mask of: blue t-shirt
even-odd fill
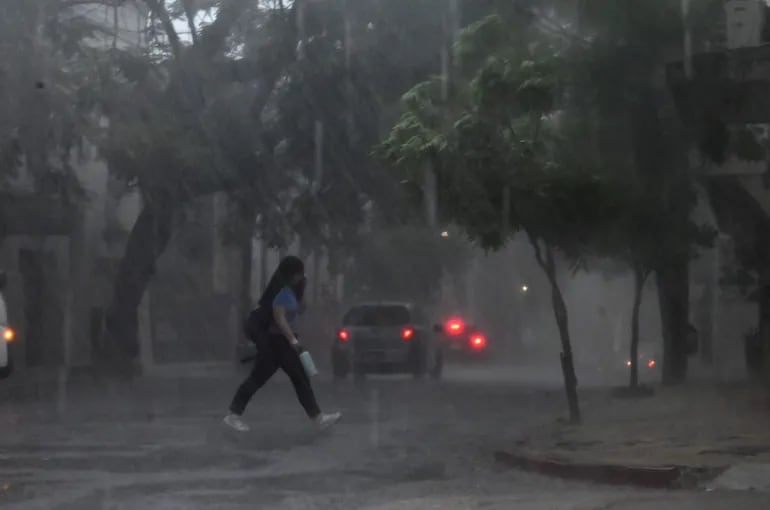
[[[285,309],[285,316],[292,330],[296,332],[296,319],[299,313],[299,304],[292,289],[288,287],[284,287],[275,297],[272,304],[273,308],[277,307],[281,307]],[[277,327],[276,325],[276,331],[279,331]]]

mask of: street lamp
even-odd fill
[[[529,290],[527,285],[522,285],[521,288],[522,293],[527,293],[528,291]]]
[[[442,238],[448,238],[449,236],[449,232],[447,231],[442,231],[440,235],[441,235]]]

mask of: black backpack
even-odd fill
[[[243,331],[246,337],[255,344],[267,335],[271,321],[271,316],[270,311],[266,308],[257,306],[257,308],[251,311],[244,321],[243,326]]]

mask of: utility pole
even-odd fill
[[[453,49],[459,33],[460,23],[459,4],[458,0],[449,0],[443,16],[443,28],[444,36],[440,52],[441,72],[441,97],[445,110],[445,123],[447,127],[451,124],[452,118],[450,109],[454,63],[452,56]],[[435,234],[438,218],[438,195],[436,169],[427,164],[424,171],[424,181],[423,186],[426,210],[426,220],[432,236]],[[457,276],[450,278],[446,274],[442,274],[439,300],[443,305],[446,298],[445,288],[451,285],[450,289],[454,290],[455,301],[454,305],[461,301],[467,305],[469,301],[470,290],[468,281],[463,285],[459,284],[460,280]],[[464,290],[465,300],[459,297]],[[465,289],[460,289],[462,285]]]

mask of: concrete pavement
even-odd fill
[[[765,498],[759,498],[755,495],[742,493],[694,494],[662,494],[631,495],[604,492],[600,490],[575,489],[567,491],[523,494],[512,496],[488,497],[477,498],[469,497],[432,497],[408,499],[364,508],[368,510],[465,510],[474,509],[495,510],[643,510],[722,510],[728,508],[739,508],[743,510],[765,510],[769,501]]]
[[[492,453],[544,418],[563,415],[564,406],[561,391],[527,386],[520,378],[473,378],[473,370],[449,369],[446,382],[415,382],[407,378],[372,378],[363,386],[320,379],[315,386],[323,407],[343,410],[344,418],[336,429],[320,434],[305,419],[284,376],[279,374],[255,399],[246,415],[254,430],[242,435],[226,430],[220,421],[240,376],[236,373],[216,379],[169,379],[139,382],[131,386],[85,387],[70,391],[63,403],[54,396],[0,403],[0,506],[5,509],[121,510],[146,509],[299,509],[480,508],[555,509],[630,508],[723,508],[732,503],[748,510],[770,508],[770,495],[744,492],[653,492],[566,482],[500,468]]]
[[[517,467],[551,475],[610,483],[627,483],[650,487],[667,487],[697,486],[718,477],[712,486],[730,489],[770,490],[770,481],[764,481],[770,473],[770,416],[767,412],[764,391],[748,385],[718,386],[700,383],[673,388],[658,388],[655,396],[647,398],[610,398],[608,391],[583,394],[584,423],[580,426],[545,421],[522,433],[519,439],[497,454],[501,461]]]

